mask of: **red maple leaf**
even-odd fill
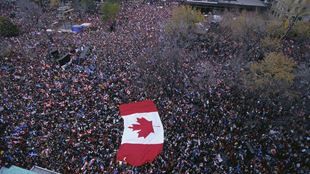
[[[142,137],[146,138],[150,133],[154,133],[153,124],[152,126],[152,121],[148,121],[148,120],[142,117],[143,118],[137,118],[137,122],[140,124],[133,124],[127,128],[131,128],[134,131],[138,130],[138,138]]]

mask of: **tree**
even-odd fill
[[[102,4],[101,8],[102,18],[103,21],[113,21],[116,17],[120,10],[120,6],[119,2],[115,1],[108,1],[103,4]]]
[[[18,35],[19,34],[19,30],[17,26],[13,24],[10,20],[4,17],[0,16],[0,35],[6,37],[13,37]]]
[[[49,7],[51,6],[54,7],[59,5],[60,1],[61,0],[31,0],[37,4],[44,10]]]
[[[264,60],[250,64],[250,66],[244,80],[246,87],[252,91],[257,91],[261,94],[267,96],[275,96],[283,94],[288,94],[289,89],[293,83],[295,78],[294,71],[296,65],[295,61],[290,58],[286,57],[283,53],[271,52],[267,56]]]
[[[60,2],[60,0],[50,0],[50,3],[49,3],[51,7],[55,7],[59,6]]]
[[[287,23],[288,23],[286,31],[284,34],[281,38],[281,39],[285,39],[290,32],[293,28],[296,23],[299,19],[300,18],[310,15],[309,8],[309,0],[294,1],[292,0],[280,0],[273,4],[272,8],[277,15],[282,17],[286,17]]]
[[[273,51],[277,51],[280,47],[281,49],[281,40],[278,38],[273,38],[269,36],[264,37],[261,41],[261,44],[264,50],[264,52]]]
[[[266,23],[264,18],[262,15],[255,12],[248,12],[244,11],[241,13],[239,13],[235,15],[231,13],[226,13],[223,15],[223,19],[220,23],[221,28],[228,28],[230,32],[231,35],[236,39],[249,40],[249,37],[260,37],[265,33],[266,29]]]
[[[171,35],[174,36],[179,36],[183,37],[189,33],[194,31],[196,27],[196,25],[204,20],[204,17],[202,13],[196,9],[189,6],[181,6],[174,8],[172,11],[172,16],[166,26],[166,32]]]
[[[187,54],[185,48],[180,47],[174,40],[170,40],[166,38],[161,43],[154,47],[151,47],[147,50],[145,55],[137,57],[137,66],[140,72],[140,76],[138,81],[143,81],[143,84],[138,84],[141,88],[145,88],[146,91],[153,91],[155,90],[162,91],[168,95],[172,95],[176,93],[180,94],[184,89],[184,82],[190,78],[187,73],[187,69],[183,67],[184,63],[188,62],[191,66],[192,61],[192,57]],[[167,35],[163,34],[163,38]]]
[[[267,20],[266,32],[267,30],[267,35],[272,38],[281,38],[285,33],[285,29],[286,29],[285,25],[287,25],[282,21],[278,19],[272,19],[268,21]]]
[[[266,32],[266,22],[265,17],[255,12],[248,12],[244,11],[241,13],[237,13],[235,14],[227,12],[223,14],[223,19],[220,23],[220,26],[218,30],[218,35],[223,35],[228,39],[232,39],[236,41],[241,43],[243,45],[239,51],[240,56],[250,60],[255,60],[259,57],[260,53],[257,52],[257,48],[260,43],[262,37],[264,37]]]
[[[290,37],[296,38],[300,40],[305,39],[309,39],[310,35],[310,22],[298,21],[294,26],[291,30],[287,35]]]
[[[291,0],[279,0],[272,4],[272,9],[275,14],[280,17],[281,17],[285,16],[290,18],[296,16],[302,17],[307,15],[310,13],[305,11],[308,9],[307,5],[309,4],[309,0],[301,0],[297,1]]]
[[[84,12],[91,12],[95,11],[96,7],[96,5],[94,1],[95,0],[81,0],[80,3],[81,7]]]

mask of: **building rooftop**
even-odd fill
[[[267,5],[264,1],[260,0],[186,0],[186,2],[190,4],[205,5],[210,5],[227,6],[241,6],[258,7],[266,7]]]

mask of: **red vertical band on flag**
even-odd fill
[[[124,116],[136,113],[152,112],[156,112],[158,111],[153,101],[151,100],[146,100],[144,101],[138,102],[126,104],[123,104],[119,106],[120,110],[120,115],[123,116]]]

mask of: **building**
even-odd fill
[[[228,9],[235,8],[239,9],[256,10],[264,10],[268,8],[270,4],[269,1],[270,0],[185,0],[184,3],[187,4],[200,8],[207,9]]]

